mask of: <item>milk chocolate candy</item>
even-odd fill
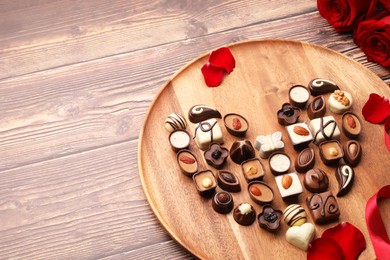
[[[283,214],[280,210],[276,209],[275,209],[270,205],[268,204],[263,206],[263,210],[262,211],[258,216],[258,222],[260,227],[265,229],[271,232],[277,230],[280,225],[280,222],[282,218]]]
[[[340,90],[335,90],[333,94],[329,96],[328,102],[328,106],[330,111],[337,114],[341,114],[350,109],[353,103],[352,95],[348,92]]]
[[[308,106],[307,113],[309,118],[312,119],[322,117],[325,115],[326,111],[326,103],[325,99],[323,95],[319,95],[321,96],[316,96]]]
[[[350,140],[346,142],[345,142],[343,146],[344,156],[343,158],[345,162],[353,167],[357,166],[361,159],[362,155],[362,150],[361,146],[359,142],[355,140]]]
[[[307,124],[305,123],[295,123],[297,124],[293,124],[286,127],[287,132],[295,150],[301,150],[308,147],[309,143],[313,142],[313,136]]]
[[[238,164],[240,164],[244,161],[251,159],[255,157],[255,152],[254,148],[249,140],[238,140],[240,141],[235,141],[232,145],[230,149],[230,157],[232,161]]]
[[[228,149],[224,147],[223,147],[217,143],[211,143],[209,147],[204,153],[204,157],[207,163],[211,166],[217,169],[218,169],[222,168],[226,161],[228,156]]]
[[[223,119],[225,127],[229,133],[235,136],[241,137],[245,135],[249,127],[249,124],[247,120],[242,116],[238,114],[234,113],[230,113],[225,115]]]
[[[238,177],[233,173],[229,171],[225,170],[223,170],[218,172],[217,180],[218,186],[222,189],[226,191],[233,192],[240,192],[241,190],[240,182]]]
[[[357,139],[359,136],[361,132],[362,128],[362,124],[360,118],[354,113],[350,111],[347,111],[343,113],[342,118],[342,128],[343,132],[348,138],[353,139]]]
[[[194,154],[194,153],[189,150],[184,149],[184,150],[179,151],[177,154],[177,161],[180,168],[184,175],[191,177],[192,175],[198,171],[198,162]]]
[[[188,119],[193,123],[197,123],[213,118],[222,118],[222,117],[219,111],[212,107],[205,105],[196,105],[192,107],[191,107],[188,114]]]
[[[308,101],[310,97],[310,94],[308,90],[305,86],[299,85],[295,85],[291,87],[289,91],[289,102],[294,106],[301,108],[305,108]]]
[[[336,170],[335,175],[336,173],[336,178],[339,185],[339,190],[336,196],[339,197],[343,196],[348,193],[348,192],[351,188],[354,180],[354,171],[352,167],[348,165],[340,165]]]
[[[294,165],[297,172],[302,173],[304,173],[311,169],[314,166],[315,162],[315,153],[313,148],[309,147],[300,152],[296,158]]]
[[[256,214],[255,210],[251,204],[247,203],[241,203],[234,209],[233,213],[233,217],[236,222],[241,225],[248,226],[252,224],[255,220],[256,218]]]
[[[195,134],[194,138],[195,142],[200,149],[202,150],[206,150],[209,146],[213,142],[221,144],[223,143],[222,133],[221,129],[216,120],[217,119],[208,119],[210,120],[203,121],[195,125]]]
[[[217,212],[221,214],[226,214],[230,212],[233,209],[234,203],[232,195],[228,192],[224,191],[220,191],[214,195],[212,202],[212,208]]]
[[[317,168],[309,170],[306,174],[305,173],[304,184],[305,188],[309,191],[313,193],[317,193],[326,191],[328,187],[329,183],[328,177],[326,173],[322,170]]]
[[[344,153],[342,148],[340,142],[336,140],[330,140],[328,141],[322,142],[319,146],[319,148],[320,156],[324,164],[329,165],[337,165],[340,160],[340,159],[344,157]]]
[[[250,196],[252,200],[258,204],[262,205],[265,204],[270,203],[272,202],[274,198],[274,194],[272,188],[267,184],[263,182],[259,181],[253,181],[248,184],[248,191]]]
[[[169,141],[172,149],[174,150],[172,151],[178,152],[179,150],[188,148],[191,140],[190,135],[186,130],[182,129],[177,129],[170,133],[169,137]]]
[[[277,115],[278,123],[285,126],[293,124],[297,122],[299,117],[301,114],[301,109],[292,105],[289,103],[285,103],[281,106],[283,107],[279,110],[278,109]]]
[[[209,170],[205,170],[196,173],[192,176],[195,186],[198,192],[201,196],[207,197],[211,197],[215,192],[217,185],[214,174]]]
[[[312,120],[311,121],[309,125],[309,126],[314,138],[313,142],[317,145],[324,141],[329,140],[335,139],[338,140],[340,139],[340,131],[335,120],[333,116],[327,116],[325,117],[316,118]]]
[[[335,196],[329,191],[326,192],[313,194],[313,195],[307,198],[306,203],[307,201],[307,206],[315,223],[320,224],[326,223],[337,220],[340,215],[339,207]]]
[[[165,121],[165,128],[166,128],[168,132],[172,132],[177,129],[185,129],[187,125],[185,118],[181,115],[177,113],[173,113],[169,115]]]
[[[321,95],[327,93],[334,92],[334,91],[339,89],[339,88],[335,82],[325,79],[319,78],[317,78],[310,81],[308,87],[312,96],[316,96]]]
[[[265,168],[262,162],[258,158],[254,158],[245,161],[241,163],[241,168],[244,176],[248,183],[249,182],[256,180],[260,180],[264,177],[265,173]]]

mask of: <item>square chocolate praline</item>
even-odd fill
[[[311,143],[312,142],[314,138],[311,132],[311,131],[306,123],[295,123],[297,124],[290,125],[286,127],[291,143],[292,143],[295,150],[303,150],[303,149],[308,147],[309,143]]]
[[[340,159],[344,157],[344,152],[342,147],[339,141],[335,140],[327,140],[329,141],[322,142],[319,146],[319,151],[321,159],[325,165],[337,165],[340,160]]]
[[[326,223],[337,220],[340,215],[339,207],[335,196],[329,191],[321,193],[317,193],[312,195],[306,199],[307,205],[313,219],[316,224],[321,224]]]
[[[265,168],[262,162],[258,158],[254,158],[245,161],[241,163],[241,166],[242,172],[245,178],[248,183],[255,180],[262,180],[265,174]]]

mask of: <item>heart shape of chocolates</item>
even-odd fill
[[[309,223],[305,223],[300,226],[294,226],[289,228],[286,233],[286,240],[291,244],[307,252],[310,242],[314,239],[315,235],[315,229],[313,224]]]

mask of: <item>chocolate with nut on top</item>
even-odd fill
[[[260,180],[264,177],[265,173],[265,168],[262,162],[258,158],[254,158],[245,161],[241,163],[241,168],[245,178],[248,182],[250,182],[254,180]]]
[[[192,176],[195,186],[198,192],[201,196],[208,197],[212,196],[215,192],[217,185],[214,174],[209,170],[205,170],[196,173]]]
[[[248,129],[249,125],[248,121],[241,115],[234,113],[230,113],[225,115],[223,119],[225,127],[230,134],[240,137],[245,135]]]
[[[230,212],[233,208],[234,204],[232,195],[228,192],[224,191],[220,191],[214,195],[212,202],[212,206],[215,211],[221,214],[226,214]]]
[[[342,128],[343,132],[348,138],[353,139],[357,139],[361,132],[362,128],[362,124],[360,118],[354,113],[350,111],[348,111],[343,113],[342,118]]]
[[[233,217],[236,222],[241,225],[248,226],[252,224],[255,220],[256,218],[256,214],[255,210],[251,204],[247,203],[241,203],[234,209],[233,213]]]

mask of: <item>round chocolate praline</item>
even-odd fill
[[[262,205],[265,204],[270,203],[273,201],[274,197],[274,193],[272,189],[269,185],[264,182],[260,181],[253,181],[248,184],[248,191],[250,196],[252,200],[258,204]]]
[[[183,129],[177,129],[170,133],[169,137],[169,141],[173,150],[176,152],[180,151],[179,150],[188,148],[190,144],[191,138],[189,132]]]
[[[246,133],[249,127],[249,124],[247,120],[241,115],[234,113],[229,113],[224,116],[223,119],[224,124],[228,132],[233,135],[239,137],[245,136]],[[230,118],[233,117],[233,121],[229,124],[229,118]]]
[[[310,97],[310,93],[308,89],[305,86],[301,85],[295,85],[291,87],[289,91],[289,102],[293,105],[300,108],[305,108],[308,101]]]
[[[251,204],[247,203],[241,203],[234,209],[233,213],[233,217],[236,222],[241,225],[248,226],[252,224],[255,220],[256,218],[256,214],[255,210]]]
[[[214,195],[212,202],[212,206],[215,211],[221,214],[226,214],[230,212],[233,208],[234,204],[232,195],[228,192],[224,191],[220,191]]]
[[[329,183],[329,182],[328,178],[326,174],[323,170],[316,168],[317,169],[312,169],[308,171],[305,175],[304,181],[304,185],[307,190],[313,193],[317,193],[326,191],[328,187]]]

